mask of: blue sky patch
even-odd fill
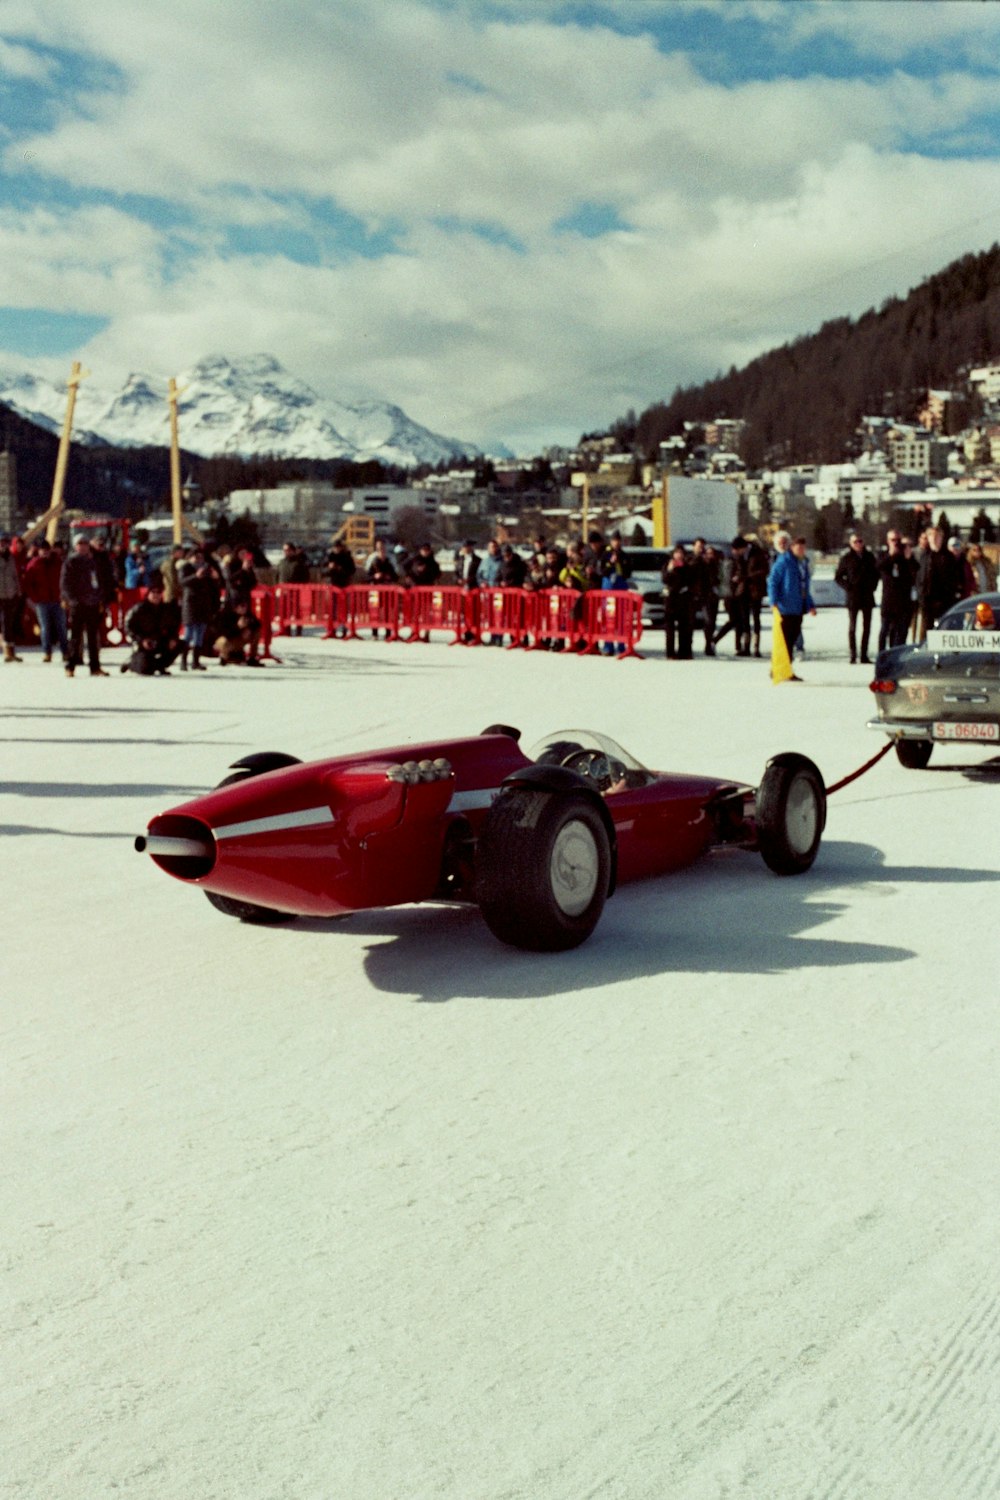
[[[556,232],[574,233],[587,238],[596,239],[606,234],[628,230],[629,226],[619,215],[617,211],[612,205],[595,202],[582,204],[570,214],[557,221],[553,226]]]
[[[472,234],[493,245],[510,249],[521,256],[527,254],[527,246],[513,234],[498,224],[485,221],[466,220],[456,216],[436,216],[432,221],[436,227],[448,233],[461,233]]]
[[[72,353],[108,326],[110,319],[102,316],[55,312],[49,309],[0,307],[0,347],[22,356],[31,358]]]

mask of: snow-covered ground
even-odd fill
[[[2,665],[2,1189],[4,1291],[0,1491],[29,1500],[665,1500],[955,1500],[1000,1490],[998,931],[998,761],[985,750],[939,748],[926,772],[904,771],[892,755],[832,798],[824,847],[807,877],[778,880],[751,854],[716,856],[683,875],[618,892],[589,944],[565,956],[526,955],[500,947],[472,909],[421,906],[271,930],[240,926],[132,851],[150,815],[210,786],[247,750],[280,748],[305,758],[518,722],[529,742],[566,724],[610,731],[650,765],[757,781],[769,753],[798,748],[834,783],[877,751],[865,670],[844,660],[842,611],[809,622],[803,685],[771,686],[765,661],[625,662],[369,643],[285,642],[282,666],[155,679],[64,677],[58,664]]]

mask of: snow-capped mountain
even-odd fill
[[[351,404],[319,396],[309,385],[289,374],[273,356],[264,354],[231,360],[223,356],[206,357],[178,376],[178,416],[181,447],[200,455],[276,456],[287,458],[370,460],[407,467],[422,463],[436,463],[479,452],[475,445],[442,436],[412,421],[398,406],[376,400]],[[74,440],[86,443],[105,443],[120,447],[168,444],[167,378],[133,372],[119,391],[104,389],[90,376],[79,385],[74,415]],[[31,374],[0,372],[0,400],[34,423],[61,433],[66,408],[66,389]]]

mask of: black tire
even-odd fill
[[[924,769],[930,761],[933,749],[933,742],[928,740],[914,740],[896,739],[895,744],[895,751],[900,764],[907,769]]]
[[[265,907],[227,897],[211,891],[203,892],[211,905],[222,913],[248,924],[266,926],[286,924],[296,920],[296,914]]]
[[[528,951],[557,952],[576,947],[590,936],[600,918],[610,887],[612,875],[611,840],[600,808],[591,796],[577,793],[559,794],[542,790],[511,788],[502,792],[488,813],[479,838],[475,895],[483,916],[492,933],[503,942]]]
[[[231,898],[206,890],[205,895],[211,905],[224,914],[248,924],[265,926],[286,924],[296,920],[296,914],[265,907]],[[262,772],[243,767],[224,777],[217,785],[217,789],[245,781]]]
[[[782,876],[802,874],[812,866],[819,848],[826,819],[826,794],[822,777],[815,765],[804,756],[790,754],[777,757],[766,767],[756,798],[756,820],[758,847],[762,857],[771,870]]]

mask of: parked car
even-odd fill
[[[623,550],[632,573],[630,586],[642,595],[643,603],[642,623],[644,629],[664,629],[664,607],[662,569],[671,558],[674,545],[681,545],[690,551],[693,539],[683,539],[668,547],[630,547]],[[729,556],[729,544],[707,539],[720,557]]]
[[[893,647],[878,654],[870,687],[877,699],[877,717],[867,727],[889,734],[893,738],[898,759],[906,768],[921,769],[929,763],[936,742],[956,742],[995,745],[1000,741],[1000,592],[972,596],[949,609],[922,644]]]
[[[832,573],[824,572],[813,573],[810,582],[810,588],[816,608],[835,607],[846,607],[846,596],[843,589],[835,580]]]
[[[517,730],[495,724],[478,736],[371,751],[305,764],[286,754],[262,753],[244,757],[215,791],[155,816],[136,843],[165,873],[202,890],[217,910],[248,923],[268,924],[421,901],[451,899],[477,903],[489,929],[503,942],[528,950],[557,951],[574,947],[591,935],[607,898],[619,884],[682,869],[715,845],[757,850],[771,869],[782,876],[803,873],[816,858],[825,821],[826,799],[822,777],[812,761],[791,752],[769,760],[758,788],[711,777],[649,771],[610,737],[588,731],[562,730],[523,752]]]

